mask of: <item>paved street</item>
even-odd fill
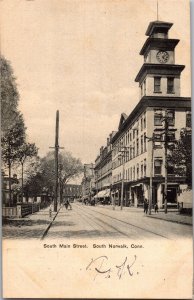
[[[142,209],[135,209],[131,208],[121,211],[119,207],[118,207],[113,211],[111,206],[86,206],[79,203],[72,203],[73,210],[67,210],[63,207],[59,212],[48,233],[45,239],[60,238],[66,238],[70,239],[81,238],[113,238],[117,239],[121,238],[140,239],[147,239],[151,238],[160,239],[175,239],[181,237],[192,237],[192,226],[179,224],[145,216]],[[164,214],[163,212],[158,214]]]
[[[161,210],[157,215],[153,213],[151,216],[144,214],[142,208],[124,207],[122,211],[117,205],[114,211],[111,206],[104,206],[100,205],[94,206],[87,206],[80,203],[72,203],[72,210],[66,210],[65,207],[60,208],[57,216],[53,222],[44,239],[63,238],[73,239],[78,238],[111,238],[120,239],[124,238],[137,239],[147,239],[151,238],[158,239],[175,239],[181,237],[192,237],[192,226],[183,224],[179,224],[180,222],[188,224],[192,222],[192,217],[180,215],[176,212],[169,211],[166,216]],[[3,229],[2,233],[4,238],[17,238],[21,239],[30,238],[41,239],[45,231],[53,219],[55,213],[52,214],[52,218],[49,217],[49,213],[48,208],[21,219],[15,219],[3,225]]]

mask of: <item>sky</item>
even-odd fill
[[[125,112],[128,116],[139,100],[139,86],[134,80],[143,63],[143,57],[138,54],[146,39],[145,33],[150,21],[157,20],[157,0],[151,0],[35,0],[0,0],[1,34],[1,53],[11,62],[17,82],[20,99],[19,108],[24,116],[29,142],[35,142],[39,150],[39,155],[44,156],[55,143],[55,120],[56,110],[59,110],[60,117],[59,134],[59,140],[60,146],[71,152],[73,156],[80,158],[83,163],[89,163],[94,162],[101,146],[106,144],[107,138],[112,131],[117,130],[121,113]],[[175,23],[169,32],[169,38],[179,38],[180,42],[176,49],[176,63],[187,65],[182,74],[181,87],[181,96],[187,97],[191,95],[190,76],[190,36],[189,1],[181,0],[158,0],[158,16],[160,21],[165,21]]]

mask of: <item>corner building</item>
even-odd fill
[[[139,206],[143,205],[144,198],[149,198],[150,180],[150,175],[153,179],[152,196],[152,204],[157,202],[160,208],[164,207],[165,156],[164,137],[164,122],[165,116],[168,116],[168,141],[172,143],[180,138],[181,129],[187,127],[191,127],[191,98],[180,97],[180,83],[181,73],[186,66],[175,64],[175,49],[180,40],[176,39],[169,39],[168,33],[173,24],[168,22],[154,21],[149,24],[146,33],[148,37],[139,53],[144,57],[144,62],[134,81],[139,82],[140,101],[128,117],[124,114],[121,115],[118,131],[112,139],[112,198],[115,203],[120,205],[122,189],[122,182],[124,186],[123,193],[123,205],[127,205]],[[169,207],[176,206],[179,192],[185,183],[185,177],[176,175],[173,166],[168,160],[167,177],[167,203]],[[153,138],[154,142],[149,141],[149,138]]]

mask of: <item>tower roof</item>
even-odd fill
[[[166,22],[162,21],[152,21],[154,22],[150,22],[150,23],[145,34],[148,36],[150,36],[154,33],[159,32],[163,32],[167,33],[170,28],[172,27],[173,23]]]

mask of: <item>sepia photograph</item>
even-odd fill
[[[0,5],[1,51],[0,55],[1,83],[1,166],[2,258],[3,298],[143,299],[191,299],[193,293],[192,168],[191,61],[190,34],[190,1],[184,0],[1,0]]]

